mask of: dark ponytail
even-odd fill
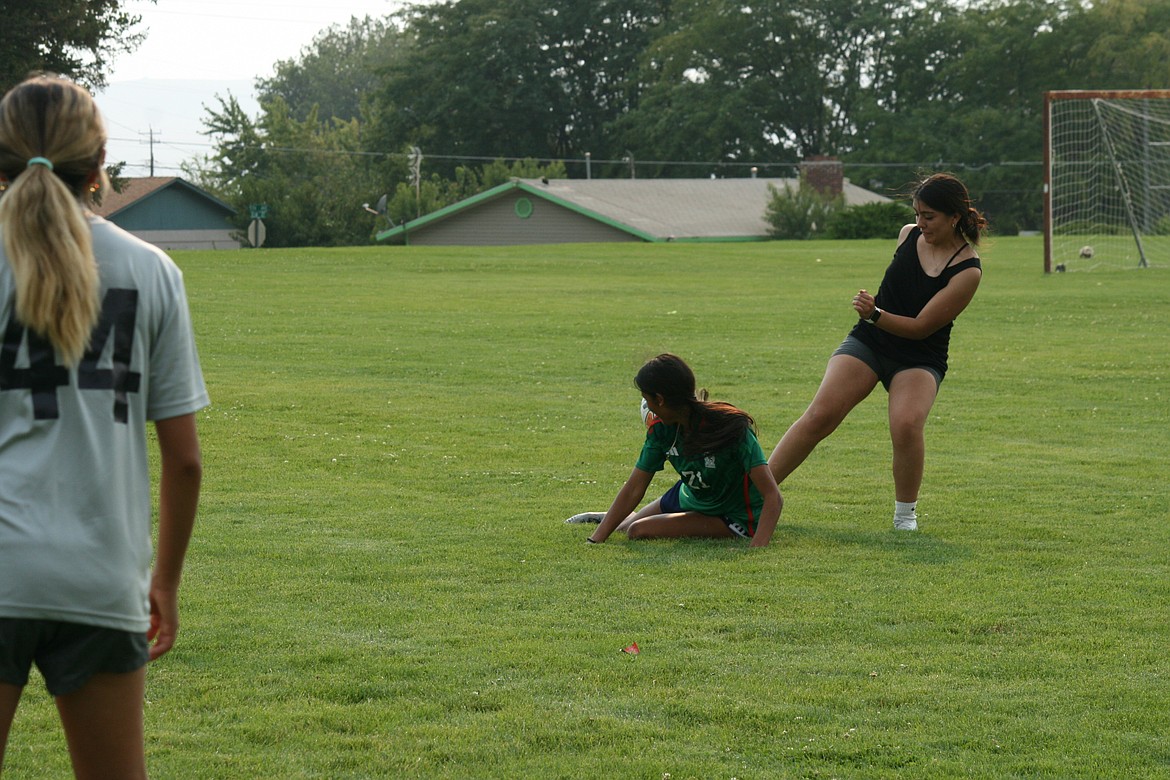
[[[947,173],[937,173],[922,180],[915,185],[912,194],[912,198],[941,213],[957,217],[955,232],[971,245],[977,245],[989,226],[986,218],[973,206],[967,188],[957,177]]]
[[[664,353],[650,360],[640,369],[635,378],[635,385],[646,395],[661,395],[668,406],[674,407],[687,406],[690,410],[690,421],[683,426],[684,436],[681,442],[684,454],[691,455],[717,452],[739,444],[747,430],[755,430],[755,420],[747,413],[728,403],[707,401],[707,390],[696,390],[696,380],[693,372],[683,359],[670,353]]]

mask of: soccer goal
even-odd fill
[[[1044,203],[1045,271],[1140,268],[1170,265],[1170,90],[1130,90],[1098,91],[1047,91],[1044,105],[1045,171]]]

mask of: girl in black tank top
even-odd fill
[[[894,529],[917,530],[916,504],[923,475],[925,458],[925,424],[948,366],[949,340],[954,321],[974,297],[982,274],[980,259],[973,251],[986,227],[986,220],[972,205],[965,185],[950,174],[935,174],[916,185],[912,194],[916,223],[903,227],[896,250],[875,297],[863,288],[853,297],[852,307],[860,319],[830,360],[821,384],[806,412],[790,427],[772,453],[768,463],[778,483],[782,483],[881,381],[888,391],[895,492]],[[928,267],[939,269],[935,275],[924,269],[919,245],[927,250]],[[874,442],[867,452],[882,452],[882,442]],[[930,263],[931,255],[946,262]]]
[[[874,304],[885,313],[916,318],[935,295],[945,288],[955,275],[970,268],[982,268],[977,255],[954,264],[954,260],[969,246],[964,241],[950,256],[937,276],[931,276],[923,269],[918,250],[918,239],[922,231],[915,225],[904,241],[899,245],[882,281]],[[953,319],[924,338],[905,338],[880,329],[877,324],[860,319],[850,334],[883,356],[907,366],[924,365],[936,370],[941,380],[947,371],[949,342]]]

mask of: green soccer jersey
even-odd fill
[[[737,445],[718,452],[698,455],[684,455],[679,441],[680,427],[659,421],[649,427],[641,454],[636,464],[637,468],[652,473],[661,471],[667,459],[681,477],[680,506],[685,510],[728,519],[742,523],[753,533],[763,504],[763,498],[750,479],[750,469],[768,463],[754,432],[749,429]]]

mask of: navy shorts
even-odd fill
[[[848,335],[832,355],[847,355],[860,359],[873,370],[887,391],[895,374],[908,369],[917,368],[927,371],[934,377],[936,384],[936,392],[944,378],[935,368],[924,365],[917,365],[902,363],[882,356],[853,335]]]
[[[681,507],[679,499],[682,483],[679,479],[659,500],[660,509],[665,513],[676,513],[692,510],[685,510]],[[744,538],[753,538],[745,524],[726,516],[718,517],[734,535]]]
[[[128,673],[144,667],[149,657],[149,644],[145,634],[61,621],[18,618],[0,618],[0,682],[22,687],[26,686],[34,662],[44,678],[49,693],[55,697],[69,694],[83,687],[95,673]]]

